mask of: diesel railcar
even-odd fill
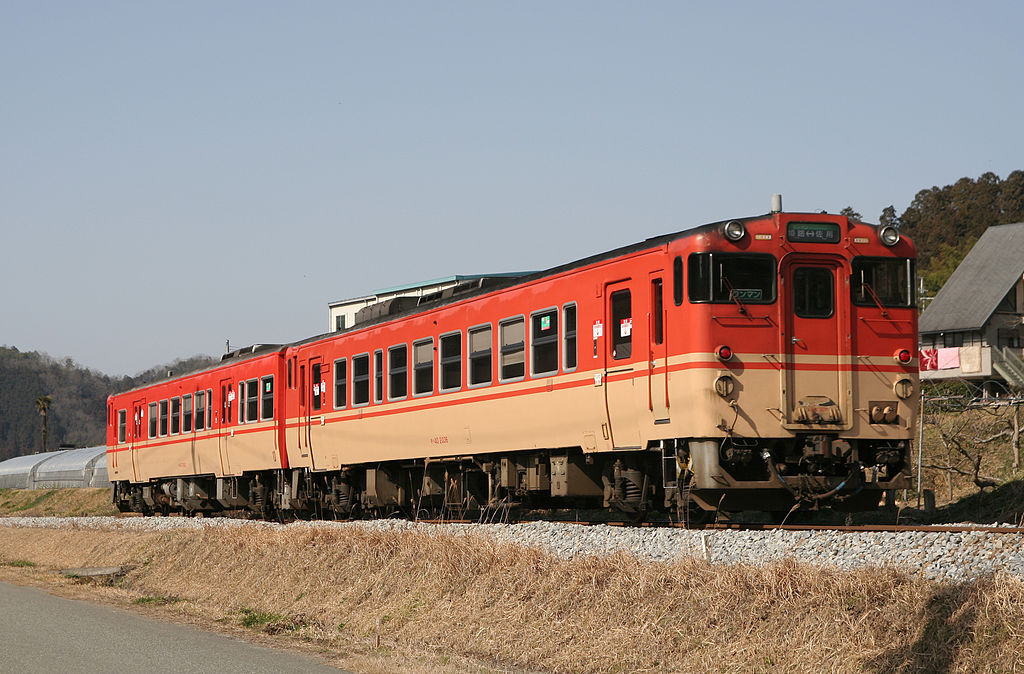
[[[787,511],[797,505],[855,510],[875,508],[885,491],[909,487],[909,447],[917,419],[918,370],[914,246],[896,230],[830,214],[776,213],[718,222],[663,236],[465,294],[458,293],[298,343],[253,347],[227,356],[219,365],[110,397],[108,405],[108,467],[117,506],[133,511],[238,512],[280,516],[347,517],[397,513],[413,516],[462,516],[504,507],[613,509],[636,516],[660,510],[683,518],[710,511]]]

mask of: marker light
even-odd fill
[[[879,238],[884,245],[888,247],[893,246],[900,241],[900,234],[897,228],[891,225],[885,225],[879,229]]]
[[[893,389],[898,398],[905,400],[911,397],[914,391],[914,387],[912,381],[906,377],[902,377],[893,384]]]
[[[901,349],[894,353],[894,359],[901,364],[906,365],[910,363],[913,357],[913,355],[911,351],[907,349]]]
[[[724,226],[723,233],[726,238],[734,242],[740,241],[746,235],[746,230],[745,226],[742,222],[734,220],[729,222]]]
[[[716,350],[716,355],[720,360],[725,361],[730,360],[733,356],[733,352],[730,346],[722,345],[724,346],[719,346]]]

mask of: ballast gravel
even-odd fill
[[[999,572],[1024,579],[1024,534],[981,531],[964,532],[881,532],[688,530],[665,528],[636,528],[601,525],[587,526],[554,522],[534,522],[515,524],[428,524],[399,520],[344,522],[316,521],[284,524],[224,518],[134,517],[0,517],[0,527],[26,527],[148,531],[234,527],[275,528],[361,528],[369,530],[413,530],[436,535],[484,535],[515,544],[537,547],[563,558],[623,552],[656,562],[688,557],[701,557],[713,563],[760,564],[788,560],[849,570],[870,567],[890,567],[944,582],[972,580]]]

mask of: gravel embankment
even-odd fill
[[[153,531],[174,529],[231,527],[294,528],[317,527],[334,528],[355,527],[390,530],[416,530],[437,534],[483,534],[515,544],[537,546],[563,558],[623,551],[658,562],[686,556],[708,557],[712,563],[740,563],[755,564],[792,559],[799,562],[849,569],[868,567],[893,567],[941,581],[970,580],[1000,571],[1024,579],[1024,534],[981,532],[959,533],[929,532],[858,532],[846,533],[819,531],[691,531],[676,529],[634,528],[537,522],[509,525],[419,524],[402,520],[384,520],[361,522],[299,522],[283,525],[266,522],[222,518],[0,517],[0,527],[30,527]]]

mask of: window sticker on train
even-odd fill
[[[558,309],[555,307],[531,313],[531,377],[545,376],[557,373],[559,360],[558,355],[559,332],[558,323]]]
[[[261,378],[261,385],[262,390],[261,399],[261,420],[273,419],[274,405],[274,377],[271,375]]]

